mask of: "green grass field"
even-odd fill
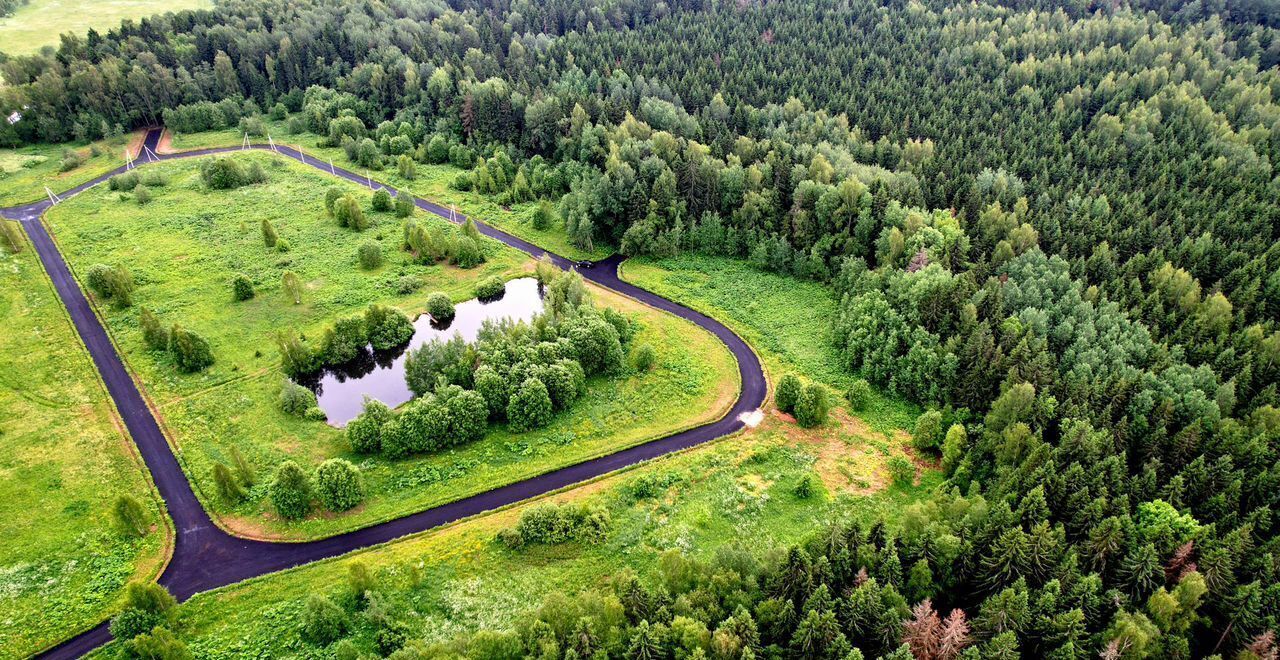
[[[368,173],[373,179],[444,205],[452,204],[462,213],[476,218],[550,251],[575,260],[605,258],[614,252],[610,246],[598,246],[590,252],[578,248],[570,243],[561,224],[543,232],[532,227],[532,215],[536,205],[527,203],[504,207],[478,193],[456,191],[448,185],[464,170],[448,165],[418,165],[416,180],[401,178],[394,165]],[[301,148],[305,153],[323,162],[332,161],[334,165],[358,172],[364,171],[357,165],[349,162],[342,148],[320,146],[321,137],[310,133],[291,135],[284,129],[284,122],[272,122],[264,120],[275,143]],[[192,134],[172,134],[170,147],[179,151],[241,144],[243,137],[236,129]],[[266,142],[263,138],[253,138],[254,144]]]
[[[687,254],[667,259],[640,258],[627,260],[621,267],[622,279],[708,314],[726,323],[760,352],[772,382],[789,371],[823,383],[839,395],[846,391],[854,377],[842,363],[838,352],[827,333],[833,326],[837,311],[835,297],[827,285],[764,272],[741,260]],[[910,403],[876,393],[864,412],[857,414],[879,432],[910,429],[920,411]]]
[[[20,8],[11,16],[0,18],[0,50],[11,55],[32,54],[45,45],[58,46],[60,34],[71,32],[83,37],[90,27],[104,33],[109,29],[118,28],[123,19],[137,19],[155,14],[188,9],[212,8],[213,0],[30,0],[29,4]]]
[[[121,138],[99,141],[89,144],[30,145],[14,149],[0,149],[0,207],[8,207],[40,200],[46,196],[45,185],[57,194],[124,164],[124,150],[129,141],[138,139],[139,133]],[[79,166],[64,172],[60,170],[64,152],[74,150],[85,159]]]
[[[597,289],[597,301],[636,313],[644,326],[636,341],[658,346],[660,369],[615,380],[597,379],[583,399],[546,429],[515,436],[496,428],[482,441],[436,454],[400,461],[350,455],[342,434],[323,423],[291,417],[279,411],[275,402],[282,376],[272,336],[287,325],[314,337],[336,318],[361,311],[372,302],[391,303],[416,316],[430,291],[447,291],[457,302],[471,297],[475,282],[488,275],[514,276],[526,272],[533,261],[493,240],[484,243],[489,262],[476,269],[414,265],[398,248],[401,223],[390,214],[370,213],[376,225],[360,235],[339,227],[323,212],[323,190],[341,184],[368,200],[368,192],[291,161],[256,152],[235,156],[264,163],[270,182],[229,192],[205,192],[198,178],[198,160],[153,165],[168,175],[168,185],[153,189],[154,200],[142,208],[130,196],[98,187],[55,207],[47,220],[70,264],[82,276],[93,263],[128,264],[137,283],[134,308],[121,310],[108,304],[99,306],[108,327],[161,417],[198,492],[227,527],[240,533],[269,538],[316,538],[397,517],[659,436],[676,428],[717,417],[738,391],[733,357],[722,344],[693,325]],[[368,496],[363,506],[340,516],[320,516],[294,523],[281,522],[269,511],[263,485],[253,489],[250,501],[233,509],[214,496],[211,474],[214,461],[228,462],[234,446],[259,468],[260,483],[286,457],[312,467],[330,456],[348,456],[362,468]],[[152,308],[164,323],[181,323],[210,340],[217,363],[197,375],[180,375],[167,356],[147,351],[137,324],[140,307]],[[356,266],[355,247],[371,238],[384,240],[387,263],[373,272]],[[279,289],[284,269],[296,271],[307,287],[303,305],[293,305]],[[258,226],[267,217],[293,248],[283,255],[264,248]],[[243,303],[232,302],[229,280],[241,271],[257,283],[258,297]],[[397,296],[394,284],[406,273],[425,280],[416,294]],[[422,221],[445,223],[431,216]]]
[[[5,322],[0,337],[0,535],[6,541],[0,548],[0,657],[25,657],[97,623],[115,608],[125,582],[132,577],[149,578],[157,575],[167,553],[169,529],[131,441],[120,425],[96,371],[31,247],[14,256],[0,250],[0,316]],[[154,529],[140,541],[123,536],[114,529],[110,512],[117,494],[131,494],[145,504]]]
[[[505,629],[552,591],[575,593],[592,588],[607,589],[607,578],[629,568],[644,577],[656,574],[660,553],[675,549],[707,560],[722,546],[740,546],[759,556],[798,542],[832,517],[868,519],[877,516],[893,517],[938,484],[938,473],[928,473],[915,487],[895,486],[868,495],[832,494],[818,486],[815,495],[803,500],[792,494],[798,480],[814,473],[818,455],[809,445],[797,445],[784,427],[769,423],[756,431],[655,461],[564,492],[377,548],[256,579],[195,597],[180,607],[179,634],[197,657],[327,657],[334,649],[313,646],[298,636],[304,600],[314,592],[346,601],[348,566],[359,561],[375,572],[381,610],[403,623],[407,636],[437,641],[480,628]],[[608,509],[613,522],[606,541],[590,544],[575,543],[510,550],[495,540],[496,533],[514,523],[522,510],[547,500],[590,502]],[[367,654],[373,652],[373,632],[367,617],[352,614],[348,637]],[[634,501],[628,488],[643,476],[671,484],[658,497]],[[116,644],[102,652],[102,657],[122,657],[122,649]]]

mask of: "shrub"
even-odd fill
[[[159,187],[163,187],[168,184],[168,180],[167,176],[162,170],[150,169],[142,172],[139,176],[139,184],[152,188]]]
[[[797,422],[804,427],[814,427],[820,425],[826,421],[830,407],[830,401],[825,387],[817,383],[811,383],[803,388],[795,405],[794,412]]]
[[[274,248],[278,245],[279,237],[277,232],[269,219],[263,218],[261,222],[261,231],[265,246],[269,248]]]
[[[138,186],[140,182],[140,177],[136,171],[130,171],[111,177],[108,181],[108,189],[112,191],[129,192]]]
[[[543,379],[555,409],[562,410],[566,408],[585,391],[585,375],[579,363],[574,360],[562,359],[546,368],[543,374]]]
[[[326,364],[340,364],[354,359],[368,342],[365,332],[364,320],[360,317],[348,317],[339,320],[325,330],[320,351],[321,356]]]
[[[353,451],[358,453],[371,454],[381,451],[382,445],[382,429],[392,418],[392,414],[389,408],[378,400],[366,397],[364,401],[364,408],[362,413],[347,424],[345,431],[349,443]]]
[[[383,262],[383,254],[381,246],[377,241],[369,240],[362,243],[358,249],[358,262],[363,269],[372,270],[381,266]]]
[[[285,461],[279,466],[269,487],[269,497],[278,514],[284,519],[301,519],[311,512],[312,487],[309,479],[300,467],[292,461]]]
[[[121,494],[115,500],[112,511],[114,520],[121,533],[127,536],[138,537],[145,536],[149,528],[145,509],[139,500],[128,494]]]
[[[412,180],[416,179],[417,173],[417,164],[411,156],[404,154],[398,157],[397,162],[397,166],[400,176],[408,180]]]
[[[72,149],[64,150],[60,165],[60,171],[67,172],[76,168],[83,164],[85,159],[76,151]]]
[[[548,230],[552,225],[555,215],[555,209],[549,200],[540,200],[532,216],[532,224],[534,229],[541,231]]]
[[[328,459],[320,465],[316,473],[316,491],[318,499],[325,508],[334,512],[346,511],[357,505],[363,498],[363,487],[359,470],[351,463],[343,459]]]
[[[592,318],[584,324],[574,328],[570,334],[570,340],[585,372],[591,374],[615,374],[621,372],[625,365],[625,358],[617,331],[613,325],[601,318]]]
[[[108,266],[104,264],[95,264],[89,268],[86,274],[87,285],[99,296],[112,301],[118,306],[125,307],[132,305],[132,293],[134,289],[134,283],[131,273],[123,266]]]
[[[428,312],[433,319],[439,322],[444,322],[452,319],[455,314],[455,306],[447,294],[440,292],[432,292],[427,299],[427,308]]]
[[[245,301],[251,299],[255,296],[255,290],[251,279],[246,274],[236,274],[232,281],[232,287],[233,297],[235,301]]]
[[[780,411],[788,413],[793,412],[801,394],[802,386],[798,377],[793,374],[785,374],[779,381],[776,387],[775,394],[775,404]]]
[[[603,540],[611,523],[607,509],[571,504],[560,505],[552,504],[542,504],[527,510],[523,513],[512,533],[503,535],[502,542],[513,548],[531,544],[557,544],[576,541],[590,542]]]
[[[326,190],[324,201],[326,211],[332,215],[335,211],[335,207],[337,200],[343,197],[344,193],[342,189],[337,187],[331,187]]]
[[[860,411],[864,409],[869,402],[871,395],[871,388],[868,382],[863,379],[857,379],[851,385],[849,389],[846,393],[846,398],[850,405],[852,411]]]
[[[529,377],[520,385],[512,395],[508,404],[506,412],[509,425],[513,432],[521,432],[544,426],[551,421],[552,413],[552,403],[547,389],[544,383],[535,377]]]
[[[420,277],[412,275],[404,275],[397,280],[396,285],[396,290],[399,295],[407,295],[415,292],[421,288],[422,282]]]
[[[887,467],[893,483],[896,485],[910,485],[914,482],[915,474],[915,467],[910,460],[903,456],[898,455],[893,457],[888,460]]]
[[[128,643],[128,647],[133,656],[139,658],[163,660],[193,660],[194,657],[185,644],[166,628],[157,626],[148,633],[140,634],[135,637]]]
[[[256,474],[254,468],[247,461],[239,450],[235,446],[231,446],[230,452],[236,475],[240,482],[246,487],[252,487],[256,482]]]
[[[184,372],[193,373],[204,369],[213,364],[214,360],[210,346],[207,341],[195,333],[175,324],[169,333],[170,341],[170,350],[179,368]]]
[[[333,214],[339,226],[361,231],[368,227],[369,223],[357,199],[351,195],[344,195],[333,204]]]
[[[405,313],[396,308],[376,304],[372,304],[364,313],[365,332],[369,343],[376,349],[385,350],[401,345],[409,341],[416,332],[412,322]]]
[[[412,216],[415,207],[412,196],[406,192],[402,191],[395,197],[394,206],[395,216],[399,218],[407,218]]]
[[[169,340],[168,332],[150,309],[142,308],[140,315],[140,327],[145,344],[151,351],[168,350]]]
[[[474,372],[474,383],[475,391],[483,397],[487,405],[490,418],[497,418],[505,416],[510,394],[507,381],[503,378],[491,367],[487,365],[483,365]]]
[[[291,246],[288,240],[284,238],[279,238],[275,246],[276,251],[279,253],[285,253],[290,252]]]
[[[231,470],[224,464],[219,462],[214,464],[212,472],[216,487],[220,497],[226,502],[233,505],[242,501],[248,495],[233,475]]]
[[[288,111],[287,108],[283,103],[278,102],[272,106],[269,111],[269,116],[271,120],[276,121],[285,120]]]
[[[276,336],[276,342],[281,355],[281,363],[283,371],[288,375],[295,376],[312,372],[318,366],[319,357],[300,337],[293,329],[289,328],[278,332]]]
[[[793,491],[794,495],[800,499],[809,499],[813,494],[813,485],[811,476],[806,474],[800,480],[796,485]]]
[[[219,157],[205,161],[201,168],[201,177],[206,186],[215,190],[226,190],[236,188],[265,180],[265,175],[256,161],[251,166],[248,170],[235,159],[230,157]]]
[[[477,392],[456,386],[450,386],[440,397],[447,412],[448,422],[448,430],[441,444],[452,445],[474,441],[483,437],[487,430],[488,408],[486,400]]]
[[[152,197],[149,189],[145,186],[139,185],[134,189],[134,200],[140,205],[146,205],[151,201]]]
[[[476,297],[482,299],[494,299],[502,295],[505,291],[505,281],[499,276],[495,275],[484,279],[479,282],[475,290]]]
[[[637,346],[634,352],[633,361],[634,366],[637,371],[646,371],[650,370],[656,361],[656,351],[650,344],[642,344]]]
[[[315,393],[287,378],[283,382],[278,398],[278,403],[281,410],[287,414],[302,417],[312,408],[317,406],[317,399]]]
[[[943,417],[941,412],[937,410],[927,410],[917,418],[913,432],[912,443],[915,448],[924,451],[931,451],[939,448],[943,435],[942,425]]]
[[[371,204],[374,211],[381,212],[391,211],[392,205],[392,197],[388,191],[384,188],[380,188],[373,192]]]
[[[460,236],[454,243],[450,257],[450,261],[462,269],[470,269],[486,261],[479,242],[475,238],[468,236]]]
[[[308,598],[304,607],[300,632],[303,638],[316,645],[325,646],[338,639],[343,633],[346,622],[346,613],[328,597],[318,594],[311,594]]]
[[[124,641],[131,640],[150,631],[157,626],[158,618],[155,614],[132,608],[127,608],[111,619],[109,629],[112,636],[116,639]]]

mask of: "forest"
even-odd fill
[[[1280,179],[1280,6],[1263,0],[1180,3],[869,1],[554,0],[336,1],[224,0],[212,10],[167,14],[63,39],[54,52],[0,58],[0,115],[22,109],[22,121],[0,125],[0,146],[89,140],[160,122],[179,133],[228,128],[257,133],[264,115],[325,139],[362,167],[395,163],[406,179],[417,163],[451,163],[468,171],[450,185],[511,203],[538,202],[540,219],[586,251],[603,244],[628,255],[706,254],[745,260],[761,270],[830,285],[841,300],[834,335],[847,372],[924,407],[913,445],[939,461],[948,481],[898,525],[830,519],[784,556],[753,557],[728,547],[711,563],[671,556],[648,577],[618,576],[608,589],[567,603],[552,598],[514,631],[485,631],[444,646],[416,643],[389,627],[383,651],[408,657],[889,658],[1276,658],[1280,607]],[[307,613],[321,638],[336,605],[316,602]]]

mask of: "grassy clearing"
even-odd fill
[[[297,635],[306,596],[319,591],[345,601],[348,565],[360,561],[374,570],[386,610],[405,624],[407,636],[438,640],[480,628],[503,629],[553,591],[575,592],[606,587],[606,578],[628,568],[644,577],[655,574],[660,553],[674,549],[708,559],[722,546],[744,545],[758,555],[784,548],[811,533],[826,519],[887,517],[891,519],[908,504],[924,496],[938,481],[937,473],[926,473],[917,486],[894,486],[868,496],[828,492],[819,483],[810,499],[799,499],[793,492],[801,478],[813,474],[822,457],[813,445],[794,442],[787,425],[774,418],[752,432],[657,461],[561,493],[353,555],[263,577],[193,598],[181,607],[180,633],[197,657],[323,657],[333,649],[312,646]],[[522,510],[546,501],[585,501],[607,507],[613,522],[606,541],[596,544],[570,544],[509,550],[494,539],[498,531],[515,523]],[[362,616],[353,616],[349,637],[367,653],[373,649],[371,626]],[[659,496],[635,501],[630,486],[643,477],[670,484]],[[122,654],[118,644],[101,653],[108,658]]]
[[[46,196],[45,185],[57,194],[124,164],[124,150],[127,145],[140,140],[141,132],[125,137],[98,141],[91,144],[45,144],[25,146],[15,149],[0,149],[0,207],[9,207],[40,200]],[[77,152],[84,160],[79,166],[66,172],[62,171],[62,159],[68,150]],[[0,44],[4,40],[0,34]]]
[[[0,332],[0,536],[6,540],[0,547],[0,657],[25,657],[98,622],[115,608],[124,584],[132,577],[155,576],[164,560],[169,532],[140,460],[119,422],[93,366],[32,249],[14,255],[0,251],[0,318],[4,318],[4,332]],[[154,530],[140,541],[122,536],[112,527],[110,510],[116,496],[127,492],[145,504]]]
[[[31,0],[28,5],[20,8],[11,16],[0,19],[0,50],[12,55],[32,54],[44,46],[58,46],[60,34],[71,32],[83,37],[90,27],[102,32],[119,27],[122,20],[141,18],[155,14],[189,9],[212,8],[213,0]]]
[[[636,341],[658,346],[660,368],[644,374],[592,382],[588,395],[546,429],[515,436],[497,428],[482,441],[429,456],[397,461],[351,455],[341,433],[324,424],[285,415],[275,405],[282,377],[272,336],[287,325],[314,337],[336,318],[358,312],[374,301],[393,304],[414,315],[422,311],[430,291],[446,291],[457,302],[471,297],[476,282],[489,275],[516,276],[530,269],[531,259],[494,241],[485,241],[487,264],[472,270],[414,264],[398,249],[401,223],[390,215],[369,212],[376,225],[360,235],[338,227],[323,211],[323,190],[332,185],[342,185],[368,200],[368,192],[296,163],[257,152],[235,156],[264,163],[270,182],[229,192],[205,192],[199,181],[197,159],[152,166],[168,174],[168,186],[153,189],[154,200],[142,208],[130,196],[98,187],[56,207],[47,218],[70,264],[82,275],[93,263],[128,264],[137,283],[134,309],[100,308],[125,358],[144,385],[204,502],[228,527],[245,534],[276,538],[316,538],[390,519],[662,435],[674,428],[716,418],[737,394],[736,367],[726,347],[695,326],[599,289],[596,301],[636,313],[644,326]],[[211,475],[214,461],[228,462],[234,446],[259,468],[261,485],[275,465],[288,457],[311,467],[334,455],[350,458],[362,468],[368,497],[363,505],[345,515],[285,523],[270,513],[264,485],[254,488],[249,502],[232,508],[216,498]],[[180,375],[167,356],[146,350],[137,322],[140,307],[152,308],[164,323],[181,323],[209,340],[217,363],[197,375]],[[356,266],[356,248],[363,240],[382,238],[386,263],[374,272]],[[258,223],[268,217],[293,249],[282,254],[264,248]],[[287,267],[305,283],[304,305],[293,305],[281,291],[281,274]],[[232,303],[230,280],[241,271],[256,283],[258,295],[248,302]],[[415,294],[399,296],[394,285],[405,274],[421,278],[425,285]],[[430,216],[424,222],[446,222]]]
[[[762,271],[743,261],[698,255],[683,255],[664,259],[637,258],[623,262],[622,275],[625,280],[715,317],[728,325],[757,349],[772,380],[790,371],[823,383],[841,395],[855,378],[844,366],[829,334],[835,320],[837,303],[829,287],[816,282],[799,280]],[[856,415],[877,432],[886,434],[911,428],[920,411],[908,402],[875,393],[868,406]]]
[[[453,205],[464,214],[474,217],[547,250],[572,259],[602,259],[612,254],[612,248],[601,246],[590,252],[578,248],[569,242],[562,223],[540,232],[531,225],[535,203],[525,203],[505,207],[478,193],[456,191],[448,184],[466,171],[449,165],[419,165],[416,178],[412,180],[403,179],[389,159],[388,167],[370,172],[373,179],[444,205]],[[349,162],[342,148],[320,146],[321,137],[310,133],[288,135],[282,122],[266,122],[275,144],[299,147],[310,156],[355,171],[364,171],[357,165]],[[180,151],[241,144],[243,137],[236,129],[190,134],[173,134],[169,145],[172,150]],[[256,144],[264,141],[254,138]]]

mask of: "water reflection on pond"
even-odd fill
[[[504,293],[497,298],[485,300],[475,299],[457,304],[455,318],[447,324],[437,324],[425,313],[414,321],[416,332],[406,345],[386,351],[376,351],[367,346],[350,362],[325,368],[319,372],[300,378],[298,382],[316,392],[319,406],[326,414],[328,423],[341,428],[362,412],[364,396],[376,399],[393,408],[410,400],[413,396],[405,381],[404,364],[408,351],[435,339],[447,340],[457,333],[469,342],[475,339],[483,323],[491,319],[529,320],[544,308],[537,280],[533,278],[521,278],[507,282]]]

